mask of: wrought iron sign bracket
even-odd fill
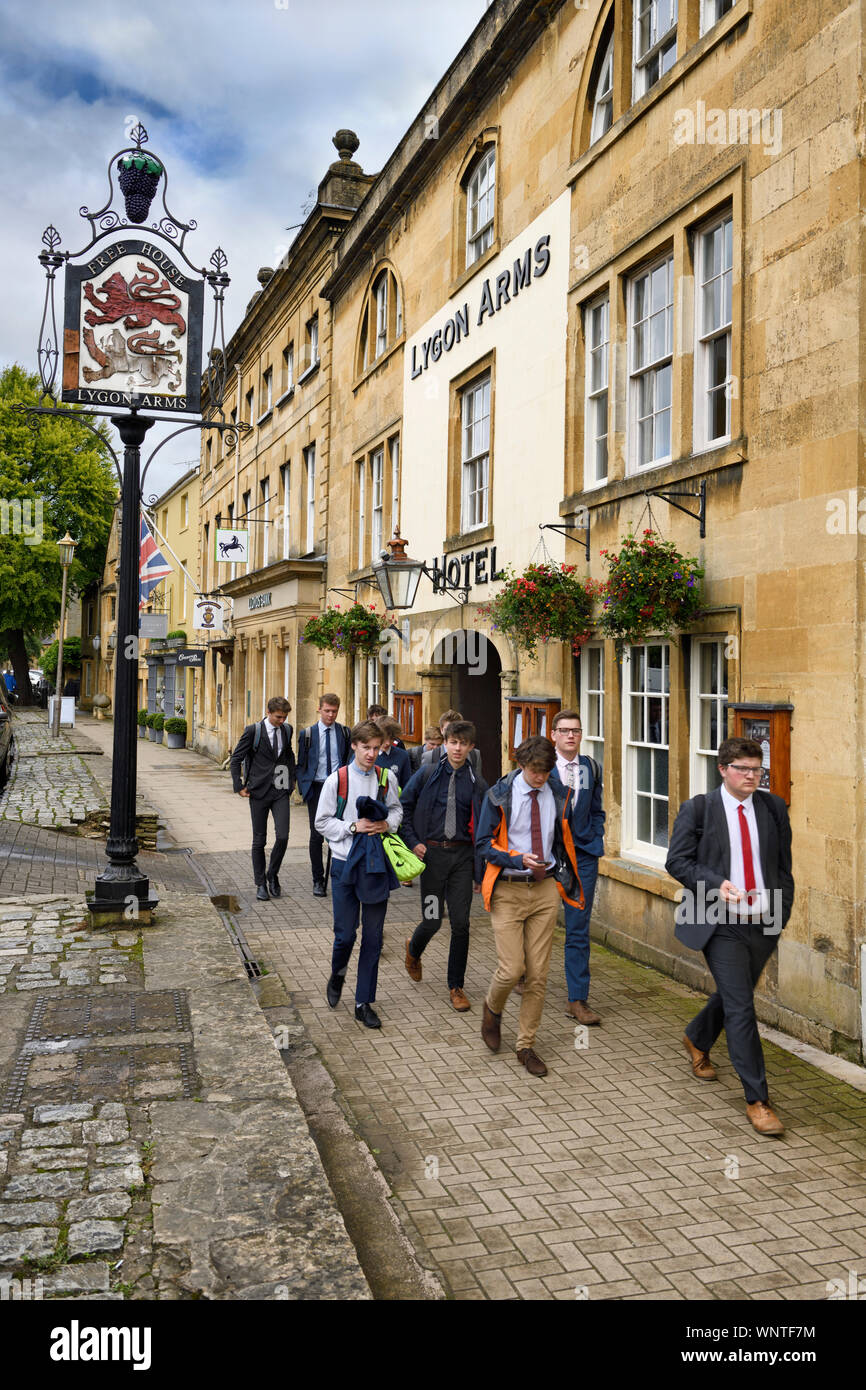
[[[539,531],[551,530],[573,540],[584,548],[587,562],[590,562],[590,522],[589,513],[587,512],[586,524],[581,526],[564,523],[539,524]],[[585,532],[585,538],[579,539],[568,534],[574,531]]]
[[[647,492],[647,497],[656,497],[666,501],[672,506],[699,522],[699,535],[702,540],[706,537],[706,478],[700,481],[698,492],[654,490]],[[700,503],[697,513],[673,499],[679,497],[694,499]]]
[[[420,571],[432,581],[434,593],[443,594],[451,598],[459,606],[465,606],[469,601],[469,595],[470,589],[468,585],[451,585],[440,571],[430,569],[423,564]]]

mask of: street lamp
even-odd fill
[[[76,543],[67,532],[58,543],[61,564],[63,569],[62,584],[61,611],[58,646],[57,675],[52,727],[52,738],[59,738],[61,719],[63,647],[65,625],[68,569],[72,562]]]
[[[394,535],[387,543],[390,555],[384,549],[378,562],[371,567],[386,609],[396,610],[413,608],[421,573],[432,579],[435,591],[446,593],[460,604],[468,603],[468,587],[449,584],[441,572],[429,569],[424,562],[415,561],[406,555],[406,540],[400,536],[399,529],[395,529]]]

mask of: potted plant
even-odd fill
[[[164,167],[157,159],[141,150],[131,152],[120,158],[117,165],[120,190],[124,196],[126,212],[130,222],[137,224],[145,222]]]
[[[155,721],[157,716],[157,712],[151,712],[146,717],[146,723],[149,741],[156,741],[156,736]]]
[[[561,641],[568,643],[576,655],[588,639],[592,615],[592,597],[583,581],[576,577],[577,566],[543,562],[529,565],[520,575],[508,567],[504,572],[505,583],[501,592],[480,610],[483,617],[491,622],[493,628],[505,633],[532,659],[537,658],[539,642]]]
[[[187,640],[187,636],[186,632],[180,629],[176,629],[168,632],[166,641],[169,648],[177,648],[186,644]]]
[[[343,611],[339,605],[327,607],[319,617],[310,619],[305,625],[301,640],[322,650],[327,650],[339,655],[355,655],[374,656],[378,654],[381,645],[380,636],[383,630],[391,625],[393,618],[377,613],[374,606],[365,607],[359,603],[355,603]]]
[[[144,739],[147,735],[147,721],[148,713],[146,709],[139,709],[137,716],[138,732],[139,739]]]
[[[154,717],[154,721],[153,725],[155,737],[154,742],[161,744],[163,740],[163,734],[165,718],[163,712],[157,712]]]
[[[164,728],[167,746],[171,748],[183,748],[186,742],[187,724],[186,719],[179,717],[170,717],[164,720]]]
[[[630,534],[622,539],[619,551],[601,550],[601,554],[608,569],[608,578],[595,586],[595,591],[603,602],[599,626],[604,635],[615,639],[618,646],[641,643],[651,636],[671,637],[696,620],[702,610],[703,600],[702,582],[704,571],[693,557],[682,555],[673,543],[665,541],[650,528],[643,531],[640,538]]]

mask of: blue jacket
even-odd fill
[[[447,759],[443,758],[434,764],[424,764],[413,774],[402,792],[401,798],[404,814],[400,829],[400,836],[411,850],[419,843],[426,844],[431,828],[431,817],[436,798],[439,779],[443,776]],[[474,882],[481,883],[485,862],[479,856],[477,848],[477,831],[481,815],[481,808],[488,789],[486,782],[474,772],[467,759],[467,764],[473,784],[470,832],[475,849]]]
[[[360,903],[378,903],[386,900],[392,890],[400,885],[390,861],[384,851],[381,835],[363,832],[355,834],[341,878],[341,884],[352,884]],[[387,820],[388,808],[385,802],[360,795],[356,800],[356,814],[358,819],[366,818],[376,821]]]
[[[584,755],[579,755],[580,777],[572,804],[570,822],[575,849],[581,854],[598,858],[604,854],[604,828],[606,816],[602,808],[602,788],[601,769],[594,760]],[[555,767],[548,779],[552,787],[565,789]],[[597,767],[599,776],[594,774]]]
[[[299,732],[296,764],[298,789],[304,801],[308,800],[313,783],[316,779],[319,755],[319,737],[318,720],[313,725],[303,729]],[[333,726],[335,733],[333,744],[337,756],[331,771],[347,763],[351,755],[350,729],[335,722]]]

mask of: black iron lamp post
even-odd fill
[[[63,673],[63,652],[65,628],[68,571],[72,561],[76,544],[67,531],[63,538],[58,543],[62,568],[62,590],[60,624],[59,628],[55,699],[53,708],[52,729],[51,736],[58,739],[60,734]]]
[[[52,225],[45,230],[40,260],[47,275],[38,356],[44,403],[24,409],[35,428],[44,416],[72,416],[106,442],[88,417],[108,416],[123,443],[123,469],[111,448],[121,487],[121,531],[119,556],[112,779],[107,864],[87,899],[93,926],[149,922],[157,902],[136,859],[139,848],[135,830],[140,583],[148,559],[141,543],[142,487],[147,470],[160,448],[186,430],[220,430],[230,444],[249,427],[227,420],[223,407],[226,379],[223,315],[227,257],[219,247],[210,258],[210,269],[198,267],[187,256],[184,241],[196,222],[183,223],[169,211],[166,201],[167,173],[164,162],[143,149],[148,134],[140,124],[132,132],[133,144],[112,157],[108,168],[109,198],[99,211],[79,210],[91,228],[91,240],[79,252],[60,252],[60,235]],[[213,294],[213,329],[206,373],[206,404],[201,409],[204,286]],[[141,445],[155,422],[168,420],[178,427],[157,445],[141,470]],[[61,341],[55,308],[55,274],[66,266],[61,381]],[[114,207],[116,174],[124,212]],[[150,209],[161,185],[162,207]]]

